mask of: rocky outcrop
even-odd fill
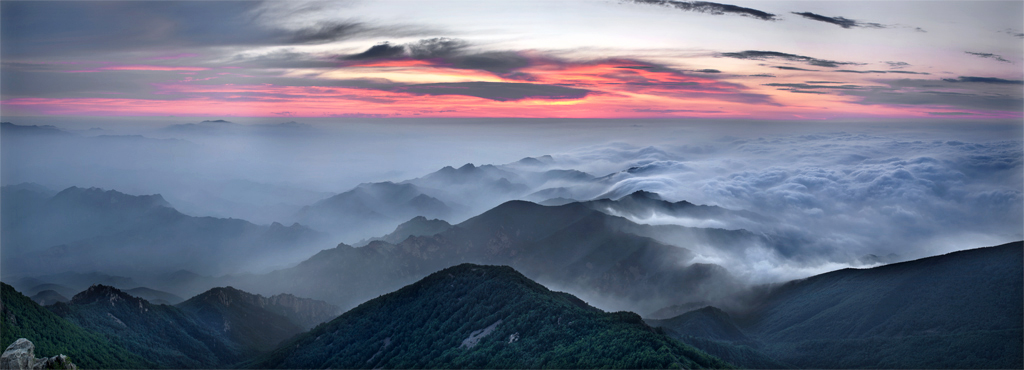
[[[77,369],[77,366],[72,363],[68,357],[62,354],[48,358],[34,358],[34,346],[32,342],[24,338],[20,338],[10,345],[0,356],[0,369],[34,370],[37,369]]]

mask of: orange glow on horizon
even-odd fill
[[[637,61],[612,59],[593,62],[566,62],[526,55],[527,65],[506,71],[464,68],[441,61],[421,60],[396,60],[357,62],[331,70],[291,70],[280,77],[309,80],[312,85],[238,84],[210,84],[215,77],[194,78],[150,84],[156,98],[17,98],[0,101],[0,108],[25,114],[118,116],[185,115],[327,117],[334,116],[587,118],[632,118],[683,117],[777,119],[822,119],[848,117],[951,117],[957,116],[1013,118],[1021,117],[1020,112],[972,112],[940,106],[872,105],[858,104],[857,97],[832,94],[804,94],[761,85],[748,86],[730,81],[728,76],[691,74],[667,67]],[[102,70],[203,72],[211,68],[141,65],[120,65],[75,72],[88,72]]]

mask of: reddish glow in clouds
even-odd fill
[[[349,117],[353,116],[426,117],[619,118],[662,117],[711,117],[767,119],[815,119],[861,117],[954,117],[958,116],[1018,118],[1018,112],[965,112],[942,107],[866,105],[855,104],[856,98],[833,95],[797,94],[756,85],[749,86],[727,81],[728,77],[707,77],[638,61],[613,59],[590,62],[569,62],[532,57],[528,66],[509,71],[490,72],[478,69],[461,68],[443,60],[386,60],[351,62],[333,71],[303,74],[300,78],[307,86],[294,86],[260,83],[260,79],[241,74],[229,74],[233,77],[252,80],[247,84],[217,84],[218,78],[230,77],[225,73],[204,73],[211,68],[149,65],[118,65],[66,72],[123,71],[180,72],[198,76],[150,84],[153,90],[150,97],[15,98],[0,102],[5,110],[18,114],[120,116],[169,115],[184,116],[246,116]],[[519,99],[489,97],[486,90],[476,96],[467,96],[458,85],[445,85],[443,89],[408,89],[421,83],[454,84],[486,80],[488,89],[501,89],[501,83],[534,84],[542,92],[546,86],[588,90],[580,99],[562,96],[527,95]]]

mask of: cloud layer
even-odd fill
[[[554,158],[573,164],[591,163],[605,168],[612,162],[637,169],[615,174],[607,191],[622,195],[638,190],[654,191],[666,198],[752,211],[772,217],[773,222],[717,225],[726,228],[744,228],[764,234],[770,242],[764,245],[750,245],[739,251],[705,251],[707,259],[718,260],[753,280],[792,278],[799,272],[822,271],[844,265],[859,266],[862,256],[896,254],[905,259],[948,252],[954,249],[991,245],[1023,238],[1024,200],[1019,186],[1023,161],[1020,141],[977,142],[927,139],[913,135],[895,138],[865,133],[824,133],[737,140],[700,147],[633,147],[623,144],[567,153]],[[645,221],[654,224],[695,225],[695,220],[656,218]]]

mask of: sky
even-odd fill
[[[814,1],[737,1],[722,3],[663,0],[563,0],[555,1],[332,1],[328,2],[184,1],[38,2],[2,1],[0,7],[0,107],[5,117],[39,116],[90,117],[128,116],[179,117],[372,117],[697,118],[803,120],[899,118],[969,119],[1020,119],[1024,108],[1024,3],[1017,1]]]

